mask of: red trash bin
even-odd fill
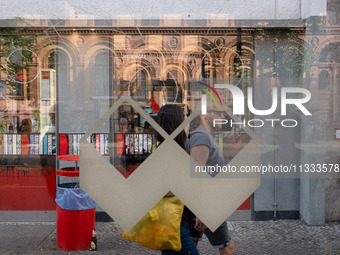
[[[83,250],[90,249],[91,247],[92,230],[95,229],[95,208],[86,210],[80,210],[76,211],[66,210],[57,205],[57,246],[59,249],[71,251],[74,250]]]
[[[58,179],[57,196],[56,200],[57,204],[56,215],[57,213],[57,248],[69,251],[91,249],[91,244],[92,232],[95,228],[95,203],[82,189],[78,188],[78,183],[75,182],[59,184],[59,180],[60,176],[67,177],[79,177],[79,171],[74,168],[65,168],[63,169],[58,169],[57,172]],[[73,204],[76,199],[81,206],[77,209],[77,203]],[[89,209],[82,209],[82,206],[89,207],[94,207]],[[85,200],[85,202],[79,200]]]

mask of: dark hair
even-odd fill
[[[168,104],[163,106],[159,109],[158,114],[156,120],[157,122],[163,129],[165,131],[170,135],[179,125],[183,123],[185,117],[183,109],[180,107],[181,106]],[[187,138],[184,130],[183,130],[178,134],[180,135],[176,136],[175,140],[182,148],[186,149],[186,140]],[[156,139],[161,142],[165,140],[164,139],[160,134],[156,133]]]
[[[19,132],[22,133],[32,133],[32,121],[30,119],[26,118],[27,119],[23,119],[19,128]]]

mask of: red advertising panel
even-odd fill
[[[0,210],[55,210],[56,208],[55,204],[56,188],[56,176],[55,169],[50,166],[44,166],[35,165],[30,166],[22,165],[0,165]]]

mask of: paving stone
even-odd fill
[[[303,255],[340,255],[340,223],[329,223],[323,226],[307,226],[304,222],[297,220],[278,220],[276,221],[236,221],[228,222],[230,233],[233,239],[236,249],[236,254],[245,255],[280,255],[284,254]],[[100,222],[96,223],[98,242],[98,251],[61,251],[56,246],[56,236],[55,223],[41,223],[0,223],[0,231],[3,236],[7,236],[6,243],[2,242],[0,248],[1,254],[30,254],[34,255],[57,254],[90,254],[149,255],[160,254],[160,251],[154,251],[143,247],[137,244],[127,241],[122,238],[122,229],[114,222]],[[219,255],[218,250],[212,248],[204,235],[202,239],[197,246],[201,255]],[[46,234],[41,239],[33,240],[33,236],[37,234],[37,229]],[[32,240],[36,242],[33,245],[22,245]]]

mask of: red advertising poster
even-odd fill
[[[21,151],[22,155],[27,155],[29,151],[29,142],[28,135],[23,135],[21,136],[22,152]]]
[[[41,78],[44,79],[50,79],[50,71],[41,71]]]
[[[0,165],[0,210],[8,211],[21,210],[55,210],[56,182],[56,170],[52,167],[35,165],[29,166],[21,164],[19,165]]]
[[[236,210],[250,210],[250,197],[243,202],[243,204]]]
[[[122,155],[124,151],[125,145],[124,135],[122,134],[117,134],[117,153],[118,155]]]
[[[65,155],[67,154],[67,150],[69,146],[67,139],[67,138],[66,134],[61,134],[60,137],[59,144],[60,142],[59,148],[60,146],[60,155]]]

